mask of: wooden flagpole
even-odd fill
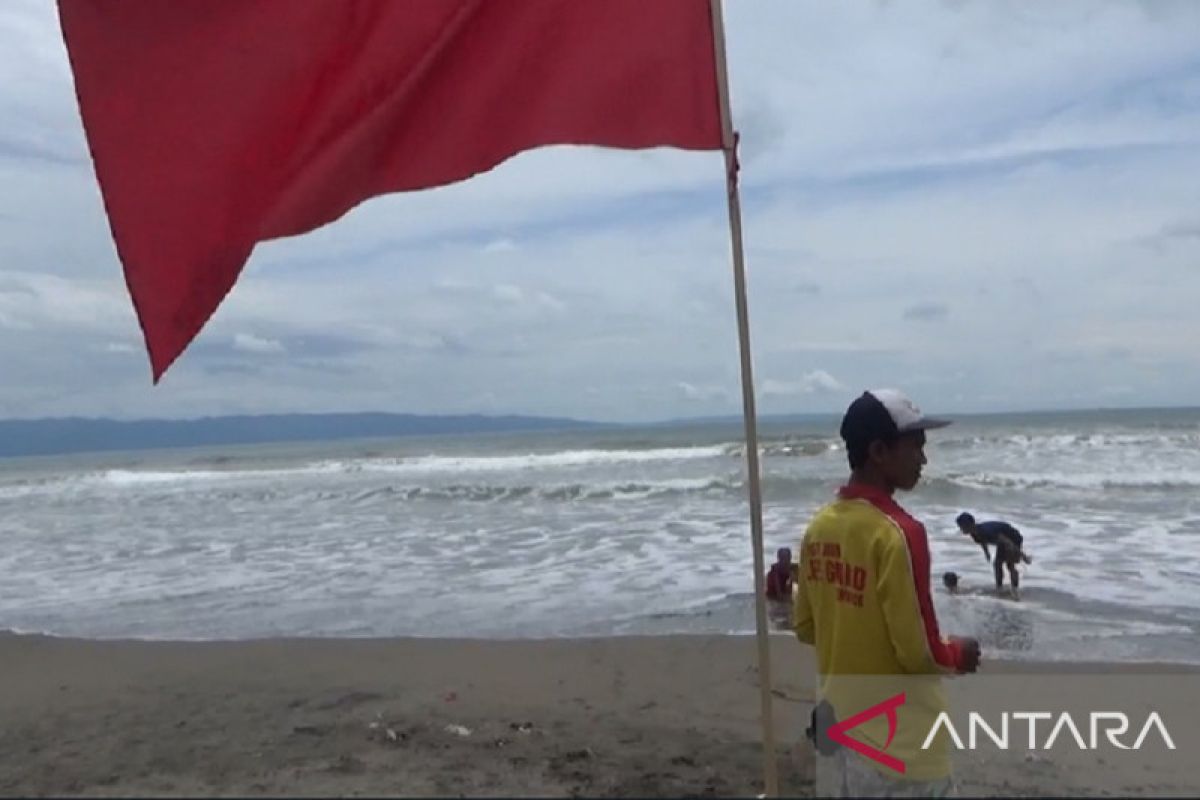
[[[764,787],[766,797],[778,797],[778,778],[772,707],[769,635],[765,598],[762,506],[755,398],[753,380],[738,178],[737,135],[733,128],[729,93],[722,8],[720,0],[710,0],[722,133],[722,148],[725,159],[727,192],[739,341],[745,436],[745,445],[754,569],[754,583],[763,748]]]

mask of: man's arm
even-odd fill
[[[978,645],[971,640],[944,639],[940,634],[929,591],[927,570],[922,582],[914,569],[914,562],[928,566],[927,544],[921,553],[910,553],[904,535],[900,533],[885,547],[879,568],[877,589],[889,635],[899,663],[906,673],[915,674],[973,671],[978,662]]]
[[[985,559],[991,564],[991,555],[986,541],[980,541],[979,543],[981,546],[985,555]]]
[[[804,643],[815,644],[815,628],[813,614],[808,594],[808,582],[803,575],[805,571],[801,570],[801,576],[797,582],[797,587],[794,598],[792,619],[794,632],[799,640]],[[802,544],[801,550],[803,554],[804,549]]]

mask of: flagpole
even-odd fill
[[[733,128],[729,93],[722,8],[720,0],[710,0],[722,134],[722,148],[725,158],[727,195],[739,340],[748,486],[753,554],[756,628],[763,746],[764,789],[767,797],[779,796],[772,706],[768,619],[765,605],[763,523],[755,397],[754,393],[738,178],[737,135]]]

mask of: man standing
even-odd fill
[[[828,788],[845,796],[944,797],[953,791],[948,744],[944,737],[925,742],[933,719],[947,708],[940,675],[975,672],[980,658],[978,642],[968,638],[941,638],[930,592],[930,561],[926,529],[894,501],[895,490],[912,490],[919,480],[925,460],[925,431],[949,424],[926,417],[909,399],[895,389],[866,392],[850,405],[840,425],[852,475],[835,500],[816,514],[801,544],[801,569],[794,610],[794,628],[799,639],[816,647],[822,703],[814,717],[815,736],[821,753],[837,748],[824,736],[832,716],[848,725],[867,709],[871,719],[837,735],[854,737],[856,754],[843,747],[819,765],[818,777],[831,768],[836,779]],[[888,712],[869,710],[887,706]]]
[[[1019,586],[1019,574],[1016,566],[1022,561],[1027,564],[1033,561],[1023,550],[1023,536],[1015,527],[1004,521],[995,521],[977,522],[972,514],[964,512],[955,519],[961,532],[969,536],[982,547],[986,557],[993,565],[997,593],[1001,592],[1003,587],[1003,568],[1007,568],[1010,577],[1012,598],[1017,599]],[[989,545],[994,546],[996,550],[994,560],[989,551]]]

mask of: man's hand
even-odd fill
[[[962,654],[962,663],[960,668],[960,672],[965,673],[973,673],[977,671],[980,661],[981,653],[979,644],[976,639],[969,637],[950,637],[951,641],[957,644]]]

